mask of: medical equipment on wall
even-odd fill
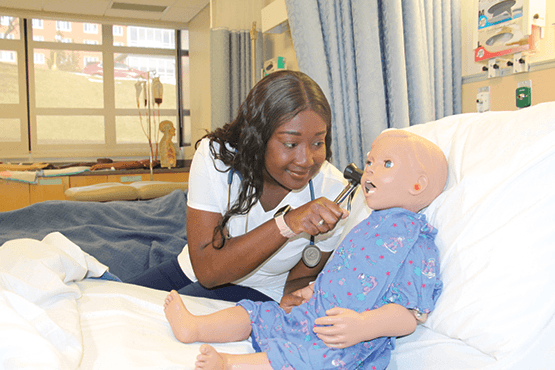
[[[541,38],[546,16],[546,0],[478,0],[478,11],[477,26],[474,33],[474,46],[474,58],[475,62],[484,63],[482,70],[488,72],[488,77],[498,77],[503,75],[501,67],[512,67],[507,71],[513,73],[528,72],[527,55],[536,51],[538,42]]]
[[[532,102],[532,94],[531,90],[532,86],[532,80],[522,81],[518,83],[518,87],[516,90],[516,105],[519,109],[531,106]]]
[[[278,56],[278,57],[273,58],[268,60],[264,62],[264,64],[263,68],[261,72],[261,78],[262,78],[273,72],[281,70],[286,70],[287,68],[287,64],[286,59],[287,58]]]
[[[479,88],[479,92],[477,95],[477,101],[476,99],[477,107],[477,111],[478,113],[482,113],[490,111],[490,86],[487,86]]]

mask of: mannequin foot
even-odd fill
[[[197,357],[197,361],[195,363],[195,370],[224,370],[228,369],[226,358],[225,354],[221,354],[215,350],[211,345],[203,344],[200,348],[200,353]]]
[[[178,340],[184,343],[192,343],[197,341],[198,335],[198,328],[196,322],[196,317],[188,311],[178,293],[174,290],[172,290],[165,300],[164,305],[164,312],[174,335]]]

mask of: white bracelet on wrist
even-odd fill
[[[278,210],[274,216],[274,220],[276,221],[276,224],[282,236],[289,238],[296,235],[289,227],[286,223],[284,219],[285,214],[286,214],[291,210],[291,206],[287,205]]]
[[[284,214],[282,214],[275,218],[276,224],[278,227],[280,231],[281,235],[287,238],[292,238],[290,237],[297,235],[289,228],[284,219]]]

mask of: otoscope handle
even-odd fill
[[[345,187],[342,192],[338,195],[334,201],[334,203],[339,204],[343,202],[356,188],[359,184],[359,183],[353,184],[355,183],[351,183]]]
[[[360,183],[363,172],[353,163],[351,163],[344,169],[344,177],[349,180],[349,184],[343,190],[336,198],[334,201],[337,205],[338,204],[342,203],[356,188]]]

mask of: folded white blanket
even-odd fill
[[[31,368],[36,369],[78,369],[83,353],[82,337],[79,314],[76,301],[81,295],[79,288],[74,282],[79,281],[87,277],[100,277],[108,268],[86,253],[58,232],[47,235],[42,241],[27,239],[16,239],[5,243],[0,249],[0,368],[5,369]]]

